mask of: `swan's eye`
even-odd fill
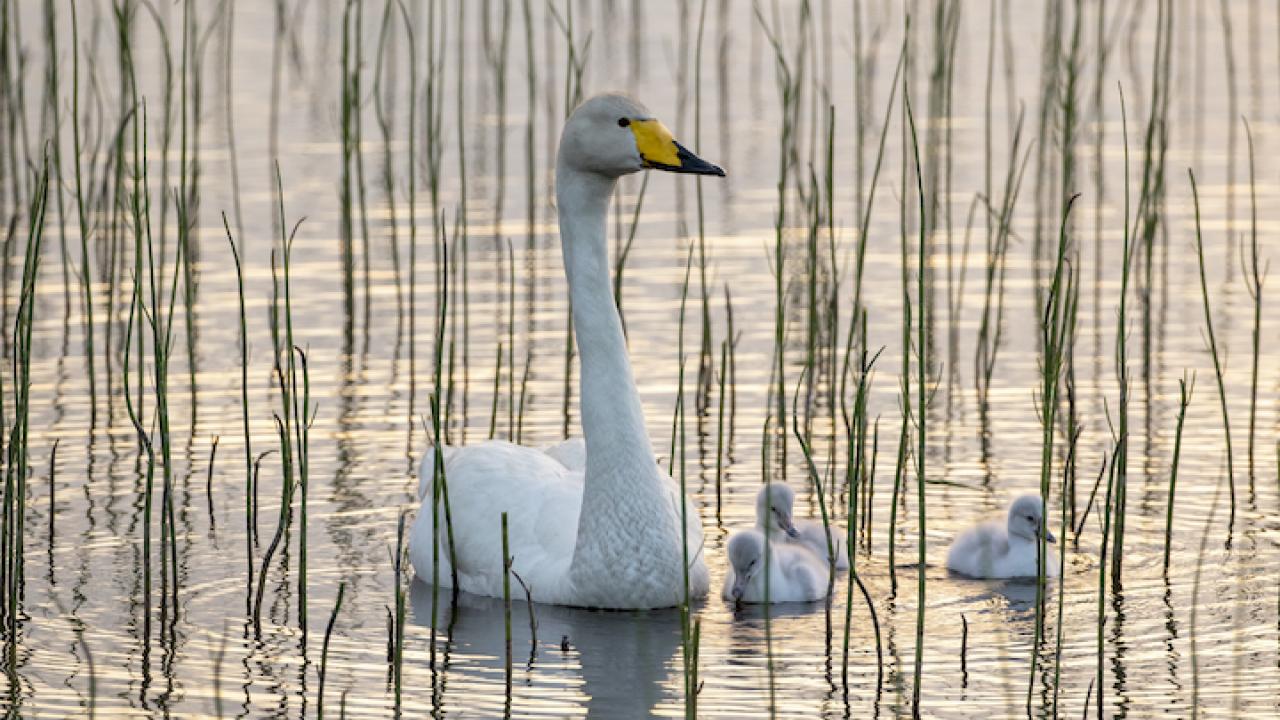
[[[630,126],[630,121],[627,117],[622,117],[617,120],[617,125],[624,128]]]

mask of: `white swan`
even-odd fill
[[[762,488],[757,497],[757,529],[770,534],[771,539],[804,547],[815,553],[824,564],[829,563],[827,536],[821,522],[803,520],[793,521],[794,492],[789,486],[779,483],[769,483]],[[846,538],[839,528],[833,525],[828,528],[831,545],[836,551],[836,568],[842,570],[849,568]],[[783,531],[781,536],[775,535],[773,529]]]
[[[1041,531],[1049,543],[1056,542],[1056,538],[1045,526],[1043,503],[1039,494],[1025,494],[1015,499],[1009,508],[1004,526],[997,521],[986,522],[970,528],[959,535],[949,549],[946,564],[950,570],[975,578],[999,578],[1034,577],[1038,575],[1037,558]],[[1046,547],[1044,563],[1046,577],[1056,577],[1058,572],[1057,556],[1053,549]]]
[[[818,600],[827,596],[829,567],[813,553],[799,545],[767,541],[763,533],[755,529],[745,529],[737,532],[729,539],[727,550],[730,566],[721,595],[726,600],[747,603],[764,603],[766,594],[765,584],[766,570],[765,549],[768,542],[768,602],[798,602]]]
[[[607,211],[618,177],[648,168],[723,176],[722,169],[700,159],[674,141],[668,130],[637,103],[621,95],[600,95],[581,104],[568,119],[562,134],[556,162],[556,193],[563,255],[581,367],[580,402],[585,444],[563,443],[542,450],[499,441],[446,449],[441,454],[446,475],[460,590],[482,595],[502,596],[501,513],[507,512],[513,568],[529,586],[533,600],[557,604],[618,609],[669,607],[683,602],[686,555],[681,539],[682,501],[687,519],[688,590],[693,598],[705,595],[709,586],[699,515],[670,477],[659,469],[652,451],[612,291],[606,234]],[[410,533],[409,556],[417,576],[430,583],[435,570],[442,585],[451,583],[446,523],[434,527],[432,504],[424,501]],[[432,483],[435,453],[428,451],[420,471],[419,496],[425,498]],[[433,569],[432,534],[438,534],[440,565]]]

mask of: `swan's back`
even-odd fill
[[[557,603],[572,591],[568,584],[568,567],[572,559],[582,495],[582,473],[572,471],[542,451],[497,440],[470,446],[446,449],[444,457],[460,589],[481,595],[500,596],[502,592],[502,551],[501,518],[504,511],[508,513],[508,541],[514,569],[528,585],[535,599]],[[432,542],[433,520],[430,502],[424,502],[414,523],[410,540],[410,559],[418,576],[429,582],[432,577]],[[450,585],[447,527],[444,522],[444,506],[441,502],[437,513],[441,520],[439,530],[440,584]],[[429,488],[432,456],[425,457],[422,470]]]
[[[508,513],[508,542],[513,571],[528,585],[534,601],[567,605],[594,605],[592,588],[576,587],[568,572],[574,557],[583,500],[584,472],[565,466],[574,463],[578,449],[572,440],[540,450],[503,441],[490,441],[469,446],[444,449],[445,479],[447,486],[460,589],[477,595],[502,596],[502,576],[501,513]],[[435,529],[430,502],[423,502],[413,525],[409,541],[409,557],[417,576],[430,583],[433,576],[432,534]],[[700,557],[703,539],[700,517],[691,502],[686,510],[690,565],[690,596],[699,597],[707,592],[708,578],[705,564]],[[443,500],[438,507],[439,583],[445,587],[451,584],[448,537]],[[424,500],[429,493],[435,453],[428,453],[422,463],[419,486]],[[669,477],[665,481],[670,501],[678,514],[679,489]],[[615,558],[613,567],[600,569],[603,574],[622,569],[632,558]],[[635,547],[636,554],[646,549]]]
[[[571,438],[542,447],[541,451],[557,461],[570,470],[580,472],[585,472],[586,466],[586,446],[583,438]]]
[[[804,547],[815,553],[824,564],[829,562],[828,536],[831,542],[830,547],[834,550],[836,558],[835,568],[841,570],[848,569],[849,565],[846,538],[839,527],[832,525],[824,531],[823,523],[816,521],[801,521],[794,524],[800,536],[791,542],[800,543]]]
[[[1037,542],[1018,537],[1011,537],[1002,523],[994,521],[980,524],[965,531],[955,540],[948,552],[947,569],[975,578],[994,578],[1035,577],[1038,573]],[[1046,576],[1054,578],[1057,574],[1056,554],[1050,547],[1046,552],[1045,567]]]

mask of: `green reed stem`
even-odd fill
[[[346,582],[340,582],[334,607],[331,613],[326,629],[322,646],[319,674],[319,684],[317,694],[317,720],[323,720],[324,714],[325,685],[326,681],[329,648],[332,634],[341,608],[345,590]]]
[[[792,397],[792,431],[800,447],[807,471],[819,504],[820,518],[822,523],[827,554],[827,581],[826,596],[829,600],[834,587],[837,558],[837,552],[830,531],[830,521],[826,504],[826,492],[823,486],[822,479],[813,461],[809,443],[801,431],[797,406],[800,394],[800,389],[805,378],[812,370],[813,359],[811,355],[798,381]]]
[[[488,439],[493,440],[496,435],[497,419],[499,404],[503,363],[505,358],[503,341],[499,341],[496,354],[492,400],[489,423]]]
[[[1098,564],[1098,581],[1096,626],[1096,673],[1093,684],[1098,688],[1096,712],[1098,718],[1104,718],[1104,689],[1106,645],[1104,635],[1104,630],[1106,623],[1106,614],[1108,547],[1112,525],[1113,492],[1115,485],[1117,462],[1113,454],[1107,475],[1107,487],[1103,510],[1104,514]]]
[[[1188,174],[1191,186],[1195,211],[1196,231],[1196,246],[1203,305],[1206,327],[1206,337],[1213,361],[1223,419],[1226,450],[1226,459],[1230,498],[1230,511],[1228,523],[1228,539],[1233,531],[1236,511],[1236,498],[1233,465],[1232,442],[1223,367],[1218,350],[1213,325],[1205,268],[1198,192],[1193,171],[1188,167]]]
[[[300,519],[298,581],[298,619],[304,650],[308,633],[307,613],[308,583],[308,537],[309,443],[309,432],[314,413],[310,398],[310,386],[307,356],[301,348],[295,346],[291,349],[297,356],[301,369],[303,386],[301,406],[298,405],[297,378],[296,370],[291,378],[294,418],[294,440],[296,444],[298,488],[300,492]],[[288,272],[286,263],[286,289],[288,286]]]
[[[393,562],[395,603],[394,624],[394,634],[392,666],[394,689],[394,703],[393,710],[396,717],[400,717],[402,700],[404,635],[407,597],[408,591],[403,585],[404,574],[403,565],[406,549],[404,541],[406,514],[402,512],[398,519],[395,557]]]
[[[1115,367],[1119,395],[1118,418],[1119,431],[1115,441],[1112,463],[1116,484],[1114,553],[1112,583],[1118,590],[1122,577],[1125,528],[1125,511],[1127,506],[1128,454],[1129,439],[1128,418],[1130,391],[1130,379],[1128,363],[1128,300],[1134,237],[1130,223],[1130,196],[1129,147],[1127,127],[1127,108],[1122,85],[1117,85],[1122,119],[1122,137],[1124,145],[1124,218],[1120,293],[1115,344]],[[1151,163],[1149,152],[1144,159],[1144,187],[1139,199],[1139,215],[1143,214],[1140,206],[1146,201],[1147,193],[1145,176]],[[1101,676],[1098,677],[1099,697],[1103,696]]]
[[[225,211],[222,215],[224,227],[232,254],[236,272],[239,314],[239,330],[241,377],[241,404],[245,459],[245,487],[246,559],[247,564],[246,583],[246,603],[252,597],[254,569],[253,554],[253,543],[256,536],[255,519],[256,478],[255,465],[253,458],[249,416],[247,340],[247,319],[245,302],[243,272],[240,254],[231,233]]]
[[[32,341],[36,300],[36,286],[43,239],[49,188],[49,158],[46,150],[38,183],[34,189],[28,211],[28,230],[18,311],[13,325],[14,353],[12,359],[14,410],[13,424],[9,430],[9,443],[5,449],[3,523],[2,535],[4,543],[3,582],[6,654],[5,663],[11,688],[16,688],[19,682],[18,668],[21,661],[18,654],[19,635],[24,615],[22,603],[25,592],[25,562],[24,558],[27,481],[29,474],[29,429]]]
[[[512,698],[512,633],[511,610],[510,577],[514,557],[510,555],[508,535],[508,514],[504,511],[501,515],[501,538],[503,577],[502,581],[503,595],[504,643],[505,702],[506,714],[510,714]]]
[[[1254,146],[1252,133],[1248,121],[1243,119],[1249,151],[1249,171],[1251,208],[1250,231],[1250,242],[1247,265],[1242,253],[1243,274],[1246,282],[1246,287],[1253,301],[1254,313],[1251,339],[1252,343],[1248,448],[1248,462],[1249,474],[1251,481],[1255,471],[1255,444],[1259,366],[1263,300],[1263,287],[1270,268],[1269,261],[1264,267],[1260,267],[1257,218],[1257,202]]]
[[[1194,372],[1189,381],[1185,375],[1179,380],[1180,392],[1179,412],[1176,426],[1174,447],[1172,456],[1166,515],[1166,524],[1164,542],[1163,569],[1166,576],[1169,568],[1173,517],[1179,464],[1186,413],[1195,386],[1195,377]]]
[[[919,309],[917,321],[917,400],[918,406],[916,423],[917,433],[917,455],[916,459],[917,477],[918,533],[917,603],[912,704],[913,714],[920,717],[920,694],[922,679],[924,630],[926,603],[926,492],[926,437],[927,419],[926,408],[928,391],[926,375],[926,365],[929,357],[927,341],[928,303],[925,292],[925,279],[927,263],[925,199],[918,141],[907,82],[904,77],[903,96],[911,137],[919,212],[918,225],[919,233],[917,279],[917,302]]]
[[[206,477],[206,497],[211,529],[215,526],[213,503],[212,484],[217,449],[219,440],[219,436],[213,436]]]
[[[96,426],[96,401],[93,305],[90,255],[88,248],[88,239],[90,234],[89,219],[85,205],[85,194],[82,182],[82,135],[80,127],[80,112],[79,51],[77,5],[74,1],[71,5],[73,79],[72,96],[72,117],[76,197],[78,211],[81,252],[81,281],[83,297],[85,356],[90,395],[90,426]]]
[[[623,281],[626,264],[638,229],[641,211],[650,176],[650,172],[645,172],[643,175],[626,242],[616,256],[613,288],[614,292],[614,300],[625,330],[625,317],[623,313],[622,296]]]
[[[1050,482],[1053,472],[1053,454],[1057,428],[1058,396],[1068,352],[1067,348],[1072,326],[1070,320],[1077,297],[1073,270],[1069,267],[1068,250],[1070,244],[1069,223],[1071,209],[1079,194],[1073,194],[1066,200],[1062,212],[1053,278],[1045,296],[1040,326],[1042,355],[1041,363],[1040,411],[1042,430],[1040,481],[1040,494],[1042,505],[1047,510],[1050,496]],[[1035,618],[1035,635],[1030,662],[1030,671],[1026,699],[1026,712],[1030,713],[1039,655],[1044,636],[1047,565],[1047,536],[1044,532],[1038,534]]]
[[[726,339],[721,342],[718,381],[718,397],[715,477],[716,516],[718,522],[721,516],[722,496],[722,484],[725,473],[725,423],[726,385],[728,350],[730,341]]]

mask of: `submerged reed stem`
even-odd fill
[[[345,590],[346,582],[340,582],[334,607],[331,613],[326,629],[323,641],[319,674],[319,684],[317,692],[317,720],[323,720],[324,712],[325,686],[327,671],[329,649],[332,634],[341,608]]]
[[[1180,392],[1179,412],[1176,426],[1174,447],[1172,456],[1168,494],[1164,540],[1163,568],[1166,578],[1169,570],[1173,517],[1180,455],[1182,446],[1183,430],[1187,411],[1195,385],[1195,376],[1193,372],[1189,380],[1185,375],[1179,380]]]

